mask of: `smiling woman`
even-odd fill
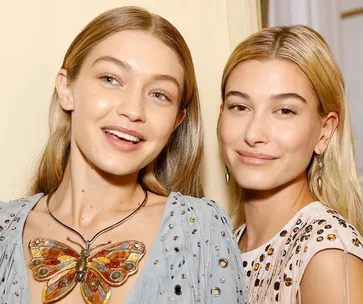
[[[171,49],[156,37],[148,33],[126,30],[114,34],[101,42],[93,48],[85,59],[76,79],[70,84],[66,69],[62,69],[57,78],[57,88],[58,96],[62,109],[73,113],[73,119],[72,131],[76,145],[76,149],[71,150],[73,158],[84,157],[75,152],[79,149],[95,167],[118,176],[126,176],[130,174],[136,174],[154,160],[166,145],[172,132],[182,123],[186,113],[185,105],[181,105],[179,88],[184,85],[184,74],[182,66],[178,63],[178,57]],[[179,189],[187,193],[189,189]],[[142,180],[142,174],[138,177]]]
[[[200,165],[202,149],[200,107],[192,58],[184,39],[173,25],[163,18],[136,7],[122,7],[105,12],[89,23],[69,47],[57,77],[49,115],[50,135],[32,187],[33,197],[0,204],[0,302],[16,304],[37,303],[115,303],[223,303],[231,299],[235,302],[244,303],[243,283],[239,274],[242,268],[231,224],[222,210],[211,200],[196,198],[203,195],[200,178]]]
[[[228,170],[234,178],[236,192],[242,204],[246,222],[236,232],[241,250],[248,295],[248,303],[337,303],[361,303],[363,295],[361,287],[363,270],[362,203],[354,161],[354,143],[342,76],[323,38],[312,29],[302,26],[267,28],[242,42],[233,52],[226,65],[222,80],[222,104],[220,109],[219,136]]]

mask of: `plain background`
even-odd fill
[[[19,0],[2,2],[0,6],[0,35],[1,39],[0,58],[1,107],[0,116],[1,143],[0,150],[0,199],[4,201],[27,195],[27,188],[33,175],[35,165],[43,148],[48,135],[48,108],[54,85],[54,78],[60,67],[66,50],[79,31],[92,19],[106,10],[122,5],[135,5],[143,7],[166,18],[178,28],[185,38],[192,52],[200,90],[205,133],[205,183],[207,196],[218,201],[227,211],[233,207],[227,205],[226,185],[224,179],[224,166],[220,156],[216,134],[216,127],[220,103],[220,81],[224,65],[232,49],[248,35],[258,30],[259,18],[259,0],[110,0],[106,1],[70,0],[57,1],[53,0]]]
[[[342,68],[346,86],[346,92],[350,108],[350,111],[354,129],[357,147],[357,162],[359,178],[362,190],[363,192],[363,90],[362,86],[363,72],[363,14],[361,13],[358,15],[346,17],[341,19],[341,29],[343,57]],[[356,9],[363,9],[363,0],[340,0],[340,7],[341,13]]]

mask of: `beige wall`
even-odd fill
[[[230,208],[226,203],[226,190],[224,180],[224,168],[220,159],[215,132],[220,102],[220,94],[219,90],[221,73],[230,52],[245,36],[257,30],[257,17],[256,0],[110,0],[106,1],[70,0],[57,1],[31,0],[4,1],[0,5],[0,35],[1,39],[0,58],[0,80],[2,91],[0,98],[1,107],[0,118],[1,141],[0,156],[0,200],[6,200],[26,195],[26,188],[32,175],[34,166],[47,137],[47,116],[49,100],[53,89],[54,77],[60,67],[64,53],[72,40],[85,24],[98,14],[113,7],[125,5],[139,5],[165,17],[181,31],[190,47],[194,60],[201,93],[202,107],[206,134],[205,183],[208,196],[221,202],[226,209]]]
[[[342,66],[341,66],[345,80],[346,88],[346,92],[349,103],[353,129],[355,134],[357,149],[357,164],[359,180],[363,192],[363,102],[362,80],[363,76],[363,34],[362,30],[363,26],[363,13],[359,13],[359,14],[347,16],[341,19],[342,62]],[[346,1],[340,0],[340,12],[343,13],[351,12],[363,8],[363,0],[356,0]]]

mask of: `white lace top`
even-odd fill
[[[242,258],[247,289],[248,303],[296,303],[301,280],[305,270],[309,262],[315,254],[324,249],[339,249],[356,256],[363,260],[363,238],[356,229],[336,211],[327,207],[319,202],[313,202],[301,209],[287,224],[283,229],[268,242],[262,246],[251,251],[241,254]],[[236,231],[238,240],[240,239],[245,229],[245,225],[243,225]]]

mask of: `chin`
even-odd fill
[[[237,182],[239,186],[243,189],[247,190],[262,191],[270,190],[271,188],[271,186],[267,185],[264,183],[258,182],[254,182],[244,181],[242,182]]]
[[[133,164],[129,162],[111,161],[113,162],[93,162],[93,166],[97,171],[102,172],[101,175],[123,176],[131,175],[137,173],[141,168],[140,169],[140,164]]]
[[[275,189],[279,186],[268,185],[262,184],[257,185],[255,184],[243,184],[245,185],[240,185],[242,189],[246,190],[255,191],[270,191]]]
[[[290,178],[286,179],[286,178],[282,179],[275,176],[269,177],[267,178],[265,174],[265,177],[253,178],[246,178],[246,176],[242,177],[244,178],[234,179],[237,183],[242,189],[254,191],[278,191],[284,188],[289,186],[290,184],[295,182],[296,178]]]
[[[243,189],[257,191],[267,191],[275,189],[281,186],[284,183],[279,181],[274,178],[266,178],[266,174],[252,176],[252,174],[245,173],[243,177],[235,177],[235,180],[239,186]]]

